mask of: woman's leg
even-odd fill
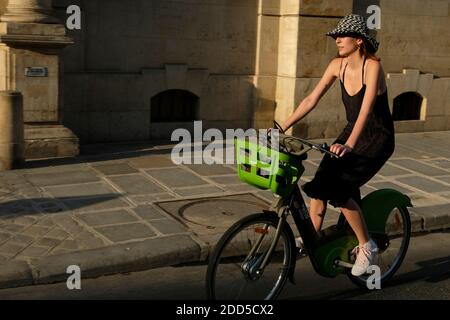
[[[326,211],[327,202],[323,200],[315,199],[311,199],[310,202],[310,216],[316,231],[319,232],[321,229]]]
[[[367,272],[368,267],[371,265],[378,251],[377,244],[372,240],[370,240],[366,224],[362,215],[361,208],[351,197],[341,209],[345,217],[353,230],[354,231],[359,242],[359,246],[354,249],[353,253],[356,253],[356,259],[351,271],[352,275],[356,276],[360,276]]]
[[[369,241],[369,236],[367,227],[363,217],[361,209],[357,203],[351,197],[344,206],[340,208],[344,215],[347,221],[350,225],[354,232],[361,246]]]

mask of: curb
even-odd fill
[[[439,205],[435,206],[419,207],[408,208],[411,216],[412,232],[426,232],[431,231],[442,230],[450,228],[450,211],[448,211],[448,205]],[[420,230],[415,231],[414,227],[419,228],[420,223]]]
[[[114,274],[141,271],[171,265],[200,261],[203,251],[200,245],[190,237],[186,235],[179,235],[147,240],[136,243],[119,245],[66,254],[51,256],[29,263],[22,261],[14,261],[1,265],[0,280],[0,289],[42,284],[47,284],[66,281],[70,275],[65,272],[70,265],[78,265],[81,270],[81,277],[85,279]]]

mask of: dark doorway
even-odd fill
[[[192,122],[198,119],[198,106],[199,98],[194,94],[188,91],[175,89],[165,91],[158,94],[151,99],[151,122]]]
[[[421,110],[423,99],[421,95],[416,92],[407,92],[398,96],[394,99],[393,112],[393,117],[394,121],[415,120],[420,120],[421,114]]]

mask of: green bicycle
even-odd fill
[[[223,235],[211,253],[206,276],[207,299],[229,300],[276,299],[288,279],[295,285],[294,272],[299,250],[296,245],[291,225],[287,220],[290,215],[304,243],[303,254],[308,256],[315,271],[323,277],[335,277],[344,273],[358,286],[366,288],[370,273],[357,277],[350,274],[355,258],[350,251],[359,243],[341,212],[337,224],[316,233],[297,182],[305,170],[302,161],[307,159],[307,152],[315,150],[335,156],[326,145],[318,145],[302,139],[279,133],[279,151],[244,140],[235,139],[239,178],[260,189],[269,189],[278,196],[269,210],[249,215],[232,225]],[[380,189],[369,194],[363,199],[361,207],[371,238],[378,244],[379,252],[373,264],[378,265],[381,272],[379,280],[382,287],[394,275],[402,263],[407,251],[411,234],[411,223],[407,207],[412,207],[411,200],[405,195],[393,189]],[[257,158],[251,161],[252,155]]]

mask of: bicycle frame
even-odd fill
[[[346,228],[344,224],[338,225],[325,229],[318,233],[315,229],[311,219],[305,202],[298,185],[297,185],[289,196],[278,199],[275,204],[281,220],[285,223],[289,214],[292,216],[296,227],[303,241],[304,245],[314,269],[319,274],[326,277],[334,277],[345,271],[345,268],[340,268],[335,265],[335,261],[338,260],[350,262],[348,252],[356,246],[358,242],[353,232],[350,228]],[[293,274],[295,267],[296,259],[291,259],[293,265],[290,268],[290,278],[293,283]],[[339,250],[333,254],[334,247],[343,247],[345,248]],[[281,208],[287,208],[287,210],[278,211]]]

